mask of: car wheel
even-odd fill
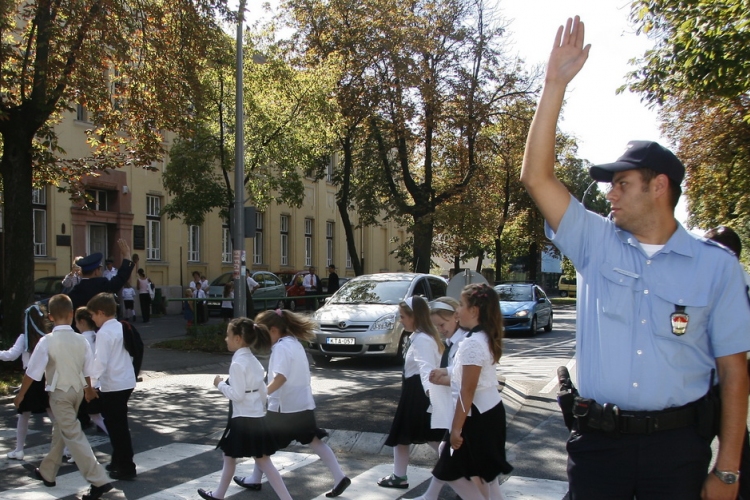
[[[568,292],[566,291],[560,291],[560,296],[562,297],[566,297],[568,296]]]
[[[331,361],[331,357],[326,355],[318,354],[314,354],[312,355],[313,361],[314,361],[316,366],[325,366],[329,365]]]
[[[284,308],[284,302],[283,300],[279,300],[279,301],[276,305],[276,309],[280,309],[279,310]]]
[[[288,301],[287,309],[288,309],[291,311],[295,311],[296,309],[296,302],[293,298],[293,300]]]
[[[531,323],[530,334],[531,336],[535,336],[538,330],[537,316],[533,316]]]
[[[552,328],[553,320],[553,314],[551,313],[550,312],[548,324],[544,327],[544,331],[547,332],[551,332],[553,327]]]

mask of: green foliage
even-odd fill
[[[569,258],[565,257],[564,256],[561,264],[562,270],[562,276],[569,279],[576,279],[576,272],[575,268]]]

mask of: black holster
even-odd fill
[[[721,401],[720,384],[712,386],[704,397],[696,402],[698,418],[697,429],[700,436],[709,441],[714,439],[719,433],[721,425]]]

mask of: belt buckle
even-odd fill
[[[627,433],[650,434],[658,430],[659,426],[658,417],[652,416],[639,417],[634,415],[625,415],[621,414],[619,417],[620,428],[620,432]]]

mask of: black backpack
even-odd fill
[[[142,364],[144,352],[144,344],[140,334],[136,328],[132,324],[127,321],[120,321],[123,328],[123,343],[125,348],[133,359],[133,366],[136,378],[139,376]]]

